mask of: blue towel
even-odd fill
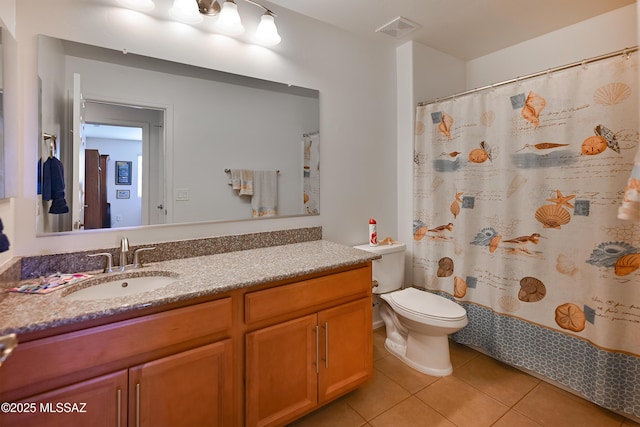
[[[0,252],[4,252],[8,250],[10,245],[8,238],[3,232],[3,227],[4,229],[1,218],[0,221]]]
[[[63,163],[55,157],[51,157],[43,164],[42,181],[42,196],[43,200],[52,200],[52,203],[48,213],[55,214],[69,213],[69,208],[65,199],[65,189]]]

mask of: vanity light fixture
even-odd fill
[[[221,7],[219,0],[173,0],[173,5],[168,11],[169,15],[174,19],[183,23],[196,24],[202,21],[202,16],[218,16],[213,28],[220,32],[232,36],[243,34],[244,30],[235,0],[224,0]],[[255,42],[264,46],[272,46],[281,42],[281,37],[278,32],[274,19],[277,15],[264,6],[252,0],[243,0],[264,10],[255,34]],[[118,0],[123,6],[142,11],[150,11],[155,7],[153,0]]]
[[[267,10],[262,16],[255,35],[257,42],[263,45],[269,46],[274,45],[280,43],[281,39],[274,21],[274,17],[273,13]]]
[[[241,35],[244,31],[235,1],[231,0],[226,0],[223,4],[216,23],[216,28],[222,32],[229,35]]]
[[[189,24],[194,24],[202,22],[203,18],[199,10],[198,4],[192,0],[174,0],[173,6],[168,10],[169,15],[174,19],[181,22]]]

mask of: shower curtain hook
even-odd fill
[[[584,60],[582,62],[582,68],[583,70],[587,70],[588,69],[587,62],[588,61]]]
[[[630,55],[627,48],[626,47],[623,51],[623,58],[627,60],[630,58]]]
[[[521,87],[521,83],[520,76],[517,76],[516,79],[516,83],[518,87]]]

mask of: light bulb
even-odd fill
[[[153,10],[155,7],[153,0],[117,0],[122,6],[136,10],[145,12]]]
[[[281,42],[281,38],[277,30],[274,19],[273,15],[268,12],[262,16],[256,32],[256,41],[261,44],[266,46],[270,46],[275,45]]]
[[[244,33],[244,28],[241,22],[235,2],[228,0],[224,2],[216,23],[216,28],[222,32],[229,35],[238,35]]]
[[[198,5],[194,0],[174,0],[173,7],[168,10],[169,15],[174,19],[181,22],[190,24],[194,24],[198,23],[202,21],[202,16],[199,12]]]

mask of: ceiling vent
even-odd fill
[[[395,38],[399,38],[403,37],[407,34],[419,28],[420,25],[406,18],[402,17],[398,17],[386,24],[376,30],[376,32],[380,32],[388,35]]]

